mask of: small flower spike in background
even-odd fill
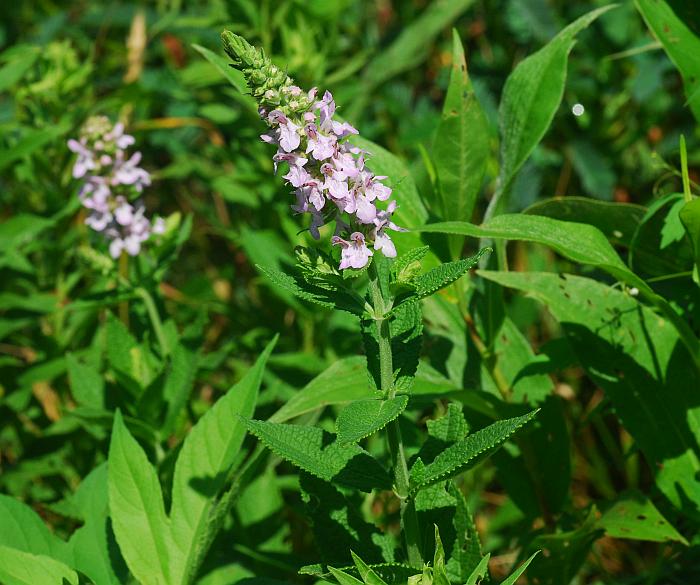
[[[77,155],[73,170],[73,177],[83,181],[79,196],[83,206],[90,212],[84,222],[95,231],[102,233],[109,242],[109,254],[116,260],[124,252],[133,257],[140,252],[142,244],[150,238],[151,234],[162,234],[165,227],[163,218],[157,218],[152,221],[145,216],[145,207],[137,198],[151,182],[149,173],[139,166],[142,153],[136,152],[129,156],[125,150],[135,142],[134,137],[124,133],[124,127],[122,123],[112,124],[104,115],[89,118],[81,132],[79,140],[72,139],[68,141],[68,148]]]
[[[319,100],[316,87],[305,93],[261,52],[235,34],[225,30],[222,37],[227,53],[244,74],[252,95],[258,101],[260,116],[271,129],[261,140],[279,147],[273,158],[276,170],[279,163],[287,163],[290,170],[282,177],[295,189],[296,203],[291,206],[294,212],[311,214],[310,232],[315,239],[320,239],[320,227],[335,221],[335,232],[331,243],[341,247],[340,269],[366,267],[373,254],[368,245],[390,258],[396,257],[396,250],[386,230],[405,231],[390,220],[397,205],[395,201],[390,202],[382,209],[377,207],[377,202],[387,202],[393,190],[381,182],[387,177],[375,176],[364,162],[369,153],[352,145],[348,137],[359,133],[351,124],[334,119],[336,105],[330,92],[326,91]]]

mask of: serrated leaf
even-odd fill
[[[416,265],[419,267],[421,261],[430,250],[430,246],[421,246],[410,250],[396,259],[391,267],[392,276],[394,281],[412,280],[415,275],[412,272],[411,267]]]
[[[368,453],[356,444],[341,444],[334,440],[333,436],[317,427],[279,424],[255,420],[249,420],[247,424],[249,431],[259,439],[276,454],[311,474],[326,481],[359,489],[368,492],[375,488],[390,489],[391,480],[384,468]]]
[[[139,444],[134,439],[125,425],[119,409],[115,415],[108,460],[109,507],[115,536],[129,569],[139,581],[156,585],[171,585],[171,563],[172,549],[170,524],[166,516],[161,489],[156,473]]]
[[[6,546],[0,544],[0,580],[5,585],[36,585],[40,583],[47,583],[66,585],[78,585],[79,581],[77,573],[72,569],[63,563],[50,557],[41,555],[35,555]]]
[[[438,419],[426,421],[428,434],[432,437],[442,441],[452,443],[464,438],[468,434],[469,426],[464,417],[461,404],[453,402],[448,405],[447,413]]]
[[[258,265],[259,270],[265,274],[274,284],[302,299],[332,309],[337,309],[346,311],[359,316],[364,314],[364,305],[358,296],[353,294],[350,290],[344,287],[337,287],[334,291],[310,284],[299,275],[292,275]]]
[[[336,579],[340,585],[362,585],[363,582],[348,574],[340,570],[330,566],[327,568]]]
[[[387,583],[368,565],[357,555],[352,550],[351,554],[356,567],[365,585],[387,585]]]
[[[575,43],[575,36],[613,6],[606,6],[592,11],[576,20],[565,28],[545,46],[519,63],[508,78],[504,87],[499,112],[501,139],[501,160],[500,181],[502,188],[506,188],[547,131],[563,97],[567,70],[568,56]]]
[[[205,413],[186,437],[176,462],[173,481],[171,515],[172,539],[179,552],[178,558],[171,561],[170,584],[190,583],[194,578],[205,553],[199,545],[207,540],[208,520],[217,495],[223,486],[230,468],[242,445],[246,430],[242,417],[247,418],[253,415],[266,363],[276,343],[277,337],[270,342],[252,367],[240,381],[236,384]]]
[[[415,299],[421,299],[427,297],[454,282],[476,266],[484,255],[491,252],[491,248],[484,248],[472,257],[442,264],[427,273],[416,278],[414,282],[415,288]]]
[[[411,491],[415,492],[430,485],[457,475],[472,466],[484,456],[498,447],[504,442],[516,431],[532,419],[538,411],[533,411],[523,416],[498,421],[474,433],[455,443],[436,456],[434,460],[424,468],[424,476],[420,484],[411,486]]]
[[[405,409],[408,403],[408,396],[402,395],[387,400],[375,399],[356,401],[351,403],[341,411],[336,421],[336,430],[339,443],[345,443],[356,442],[374,433],[383,428],[390,422],[396,419]]]

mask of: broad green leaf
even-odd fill
[[[615,203],[583,197],[567,196],[558,198],[548,199],[536,203],[525,210],[526,214],[550,217],[557,220],[577,222],[591,225],[599,229],[613,245],[630,246],[634,233],[645,214],[646,209],[640,205],[625,203]]]
[[[658,542],[666,542],[673,541],[687,544],[686,540],[662,515],[650,500],[643,493],[626,493],[616,500],[602,515],[597,521],[597,525],[605,530],[606,534],[610,537]]]
[[[161,430],[162,435],[167,435],[173,431],[176,425],[178,418],[186,404],[193,387],[200,357],[198,353],[190,350],[180,343],[176,343],[170,356],[170,365],[162,391],[162,397],[167,406],[164,420]]]
[[[0,545],[9,546],[28,553],[48,556],[65,561],[69,559],[66,543],[50,532],[45,523],[33,509],[11,496],[0,494],[0,524],[2,528],[0,532]]]
[[[205,413],[186,437],[175,464],[172,494],[171,521],[173,542],[179,551],[176,559],[171,559],[170,574],[170,584],[191,583],[206,551],[199,548],[207,530],[207,522],[217,494],[223,486],[232,465],[241,448],[246,431],[243,419],[252,417],[267,360],[276,342],[276,337],[268,345],[253,366],[240,382],[236,384]]]
[[[688,104],[696,119],[700,121],[700,64],[696,56],[700,53],[700,40],[664,0],[636,0],[636,5],[650,29],[661,43],[668,56],[679,71],[683,79]]]
[[[500,585],[514,585],[527,568],[537,555],[539,551],[534,553],[523,563],[507,578]]]
[[[365,72],[364,76],[371,87],[379,84],[402,72],[413,68],[425,58],[430,41],[473,4],[475,0],[433,0],[421,15],[404,28],[394,42],[385,50],[372,60]]]
[[[438,176],[440,197],[439,215],[446,220],[471,221],[477,198],[483,182],[489,151],[489,136],[488,123],[475,94],[468,76],[464,51],[457,31],[453,30],[452,66],[449,85],[443,108],[441,120],[435,137],[432,154]]]
[[[71,553],[72,565],[78,570],[89,577],[94,583],[118,585],[125,581],[127,572],[126,567],[113,540],[113,535],[109,518],[108,495],[108,465],[104,463],[97,467],[83,480],[74,494],[69,499],[71,505],[79,514],[84,523],[71,537],[68,544]]]
[[[402,395],[386,400],[376,399],[353,401],[341,411],[336,421],[336,430],[339,444],[356,442],[384,428],[388,423],[396,419],[405,409],[408,403],[408,396]]]
[[[615,6],[610,5],[592,11],[576,20],[565,28],[544,47],[518,64],[507,80],[504,88],[499,111],[501,138],[501,159],[500,182],[501,188],[505,190],[528,157],[547,131],[563,97],[567,71],[568,56],[575,43],[575,36],[602,14]]]
[[[533,411],[524,416],[498,421],[474,433],[455,443],[436,456],[434,460],[424,468],[417,484],[412,486],[412,491],[415,492],[421,489],[459,474],[471,467],[502,444],[516,431],[532,419],[538,411]]]
[[[700,198],[695,198],[684,204],[679,213],[680,219],[693,246],[693,250],[695,259],[695,269],[694,273],[696,282],[700,285]]]
[[[0,225],[0,253],[5,253],[9,250],[26,244],[34,240],[38,234],[55,223],[52,219],[36,215],[21,213],[4,220]]]
[[[364,305],[359,297],[345,287],[332,290],[309,284],[299,275],[291,275],[258,265],[257,267],[274,285],[283,289],[304,300],[332,309],[340,309],[362,317],[364,312]]]
[[[697,367],[700,368],[700,342],[693,331],[668,302],[653,291],[646,282],[631,271],[620,258],[602,233],[596,228],[590,225],[560,221],[545,217],[516,214],[505,214],[496,217],[482,226],[461,222],[445,222],[424,226],[420,231],[459,234],[482,238],[511,239],[534,242],[546,245],[568,258],[574,261],[595,266],[606,271],[614,277],[639,290],[642,295],[658,307],[677,330]]]
[[[300,415],[328,405],[348,402],[371,397],[373,393],[368,387],[365,357],[359,356],[351,356],[334,361],[326,370],[313,379],[303,388],[297,392],[270,418],[271,422],[281,423]]]
[[[66,363],[71,389],[71,393],[78,403],[84,406],[96,408],[104,408],[104,381],[102,375],[91,365],[83,363],[73,354],[66,355]]]
[[[619,417],[655,471],[657,485],[675,506],[685,511],[688,500],[700,505],[700,488],[695,475],[700,472],[700,450],[697,446],[700,435],[700,407],[687,390],[700,384],[699,375],[673,327],[662,317],[640,304],[630,295],[588,278],[548,273],[509,273],[481,271],[480,275],[501,285],[523,291],[542,302],[560,323],[573,349],[592,380],[604,390]]]
[[[108,460],[109,506],[113,529],[121,551],[130,570],[140,582],[156,585],[171,585],[173,581],[171,575],[174,560],[172,547],[170,522],[166,516],[161,489],[156,473],[141,447],[131,435],[124,423],[121,413],[117,411],[115,415]]]
[[[37,585],[41,583],[67,585],[78,585],[79,581],[77,573],[71,568],[59,561],[47,556],[32,554],[0,544],[0,580],[5,585]]]
[[[211,51],[211,50],[197,44],[192,44],[192,47],[204,57],[208,61],[242,94],[248,94],[249,90],[243,74],[240,70],[232,67],[228,59]]]
[[[334,440],[333,436],[316,427],[280,424],[254,420],[247,421],[248,430],[276,454],[312,475],[324,480],[368,492],[375,488],[389,489],[392,481],[379,463],[363,449],[356,444],[341,444]]]

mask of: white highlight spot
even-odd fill
[[[576,103],[572,108],[572,113],[576,116],[578,117],[584,114],[585,110],[584,106],[580,103]]]
[[[639,294],[639,289],[635,287],[633,287],[629,289],[629,294],[634,297],[638,296]]]

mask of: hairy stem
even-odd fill
[[[423,561],[420,549],[419,528],[414,502],[410,496],[409,489],[409,473],[398,418],[387,425],[387,433],[389,449],[392,459],[394,482],[394,489],[401,502],[401,520],[408,560],[413,567],[422,568]],[[380,388],[386,399],[394,398],[395,394],[395,387],[393,381],[393,358],[391,344],[391,335],[388,318],[386,314],[391,303],[381,285],[379,278],[376,262],[372,262],[368,271],[369,279],[369,292],[374,311],[374,315],[379,351],[380,375]]]

